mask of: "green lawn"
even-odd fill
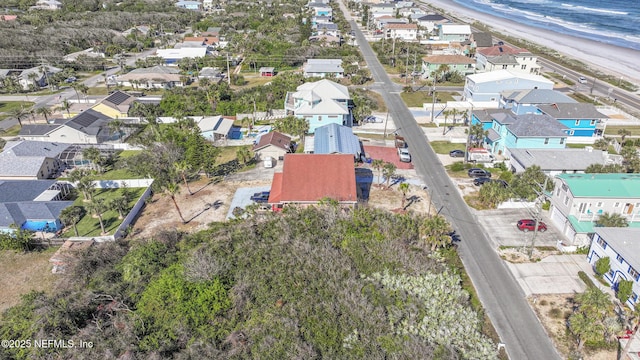
[[[640,136],[640,126],[607,126],[605,130],[605,135],[614,135],[619,136],[618,131],[622,129],[626,129],[626,130],[630,131],[632,136]]]
[[[119,180],[134,179],[138,179],[142,177],[131,172],[127,169],[113,169],[115,170],[110,170],[96,176],[96,180]]]
[[[587,146],[592,146],[589,144],[566,144],[566,147],[569,148],[574,148],[581,149],[586,147]]]
[[[465,146],[465,144],[459,143],[453,143],[445,141],[432,141],[430,143],[435,152],[439,154],[447,154],[452,150],[458,149],[460,150],[464,150]]]
[[[16,125],[8,129],[4,132],[0,133],[0,137],[1,136],[9,137],[18,135],[18,132],[19,134],[21,127],[18,125]]]
[[[403,91],[400,95],[403,100],[408,107],[422,107],[424,103],[432,103],[434,97],[429,95],[429,92],[425,91],[416,91],[408,93]],[[442,103],[449,101],[454,101],[452,93],[446,92],[436,92],[436,101]]]
[[[101,229],[99,219],[92,216],[92,214],[87,213],[80,221],[77,225],[79,236],[89,237],[101,235]],[[111,235],[114,233],[118,226],[122,223],[122,219],[118,219],[118,213],[115,211],[108,211],[103,214],[103,222],[105,226],[105,230]],[[111,200],[122,196],[122,189],[96,189],[98,190],[94,195],[94,199],[105,199],[107,203]],[[130,201],[129,208],[133,207],[137,201],[146,189],[144,188],[130,188],[128,189],[134,193],[134,200]],[[83,197],[79,195],[72,205],[85,207],[88,203],[83,201]],[[74,237],[75,233],[72,226],[68,228],[70,229],[66,231],[60,236],[65,237]]]

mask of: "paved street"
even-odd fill
[[[399,85],[392,83],[361,32],[354,21],[350,21],[352,29],[356,30],[356,37],[363,55],[400,134],[406,138],[412,150],[414,165],[419,175],[431,189],[435,205],[439,212],[450,221],[460,237],[459,253],[477,291],[486,311],[506,348],[509,357],[513,359],[558,359],[559,355],[526,300],[525,295],[513,276],[496,253],[478,220],[469,210],[432,149],[428,144],[427,138],[398,94]],[[343,13],[348,14],[344,4],[340,2]]]

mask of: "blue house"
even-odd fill
[[[576,104],[577,101],[557,91],[550,89],[529,89],[525,90],[511,90],[503,91],[500,95],[500,108],[509,109],[515,114],[519,115],[529,113],[541,113],[537,106],[551,104]]]
[[[493,115],[492,127],[487,132],[486,142],[491,152],[500,155],[504,154],[509,158],[509,148],[561,149],[565,147],[568,129],[553,118],[547,115],[533,114],[516,115],[505,113],[498,113]]]
[[[593,104],[585,103],[554,103],[547,105],[538,105],[539,113],[547,115],[552,117],[569,129],[568,135],[580,137],[591,137],[604,134],[605,120],[609,117],[597,111]]]
[[[14,227],[26,230],[54,232],[62,228],[59,216],[62,210],[72,205],[74,201],[65,201],[70,191],[70,185],[52,180],[13,180],[9,181],[0,181],[0,232],[14,232]]]
[[[352,128],[336,124],[329,124],[316,128],[315,134],[313,138],[313,153],[318,154],[352,154],[355,158],[359,159],[362,152],[360,142],[357,136],[353,134]],[[306,146],[312,148],[307,141]]]
[[[309,125],[308,133],[314,133],[316,128],[332,123],[351,127],[353,123],[353,116],[352,112],[353,104],[347,87],[326,79],[315,82],[307,83],[298,86],[297,91],[287,93],[285,100],[285,109],[288,115],[293,115],[297,117],[305,119]]]

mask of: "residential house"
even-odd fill
[[[606,165],[616,163],[620,163],[622,159],[617,155],[609,155],[607,151],[596,150],[591,147],[587,147],[583,149],[568,148],[560,149],[543,149],[513,148],[509,149],[510,156],[509,163],[512,172],[519,173],[523,172],[528,168],[532,166],[538,166],[545,173],[550,176],[554,176],[563,173],[584,173],[585,169],[591,165],[595,164]]]
[[[121,91],[117,90],[93,106],[92,109],[105,115],[113,119],[118,118],[123,118],[128,117],[129,107],[136,101],[136,97]]]
[[[219,80],[225,76],[221,73],[220,69],[212,67],[204,67],[199,71],[198,76],[198,78],[201,79],[207,78],[208,79],[214,79]]]
[[[181,0],[175,3],[176,7],[189,10],[201,10],[202,8],[202,3],[199,1],[183,0]]]
[[[331,6],[328,5],[323,3],[310,3],[306,6],[308,6],[312,12],[313,15],[317,17],[319,16],[323,16],[327,17],[331,20],[333,19],[332,15],[332,10]]]
[[[558,91],[551,89],[543,89],[533,88],[535,89],[517,90],[506,90],[500,93],[499,107],[505,109],[510,109],[514,114],[540,113],[539,106],[549,104],[561,104],[565,103],[570,104],[574,104],[578,102],[570,97]]]
[[[423,78],[431,78],[434,72],[439,72],[440,67],[444,65],[448,67],[448,73],[460,73],[463,77],[474,73],[475,62],[472,58],[462,55],[430,55],[422,58],[422,74]]]
[[[75,62],[78,58],[79,57],[85,56],[91,58],[105,58],[105,54],[104,53],[99,51],[95,51],[94,48],[89,48],[84,50],[68,54],[63,57],[63,60],[67,62]]]
[[[285,154],[284,159],[283,170],[274,174],[268,203],[274,211],[278,211],[288,204],[294,204],[303,206],[316,204],[324,199],[333,199],[343,206],[355,206],[358,200],[355,173],[354,160],[352,154]]]
[[[589,245],[589,235],[597,230],[595,223],[603,213],[620,214],[629,222],[629,227],[640,228],[640,174],[614,173],[597,173],[593,174],[559,174],[554,177],[554,190],[550,197],[550,219],[572,243],[572,245],[581,246]]]
[[[342,66],[342,59],[308,59],[306,63],[303,66],[303,71],[304,77],[322,77],[320,78],[329,77],[342,78],[344,75],[344,70]]]
[[[156,56],[163,58],[165,60],[165,64],[172,65],[176,65],[181,60],[187,58],[200,58],[205,57],[207,53],[207,49],[204,47],[193,48],[185,47],[186,48],[174,49],[158,49],[156,52]]]
[[[320,23],[322,24],[317,24],[314,30],[314,35],[327,35],[337,37],[341,36],[340,35],[340,31],[337,25],[338,24],[330,23]]]
[[[386,3],[377,3],[375,4],[371,4],[369,8],[369,11],[371,15],[372,19],[376,19],[386,15],[395,16],[396,10],[396,8],[394,4]]]
[[[518,90],[535,89],[553,89],[554,82],[542,76],[538,75],[513,72],[509,70],[498,70],[494,71],[474,74],[466,77],[464,88],[464,100],[468,101],[479,102],[489,101],[498,104],[500,98],[500,94],[504,91],[518,89]]]
[[[317,35],[309,37],[309,42],[318,44],[322,47],[329,47],[334,45],[332,44],[339,44],[342,42],[342,38],[340,37],[333,36],[329,35]]]
[[[253,150],[256,155],[256,158],[263,160],[269,158],[284,160],[284,155],[292,151],[291,137],[276,131],[271,131],[271,132],[261,135],[257,143],[253,146]]]
[[[353,123],[353,116],[352,112],[353,104],[347,87],[325,79],[319,81],[300,85],[295,92],[288,92],[285,99],[285,109],[287,113],[306,120],[309,125],[308,133],[314,133],[316,128],[330,123],[334,123],[351,127]]]
[[[44,141],[49,142],[88,144],[98,144],[106,141],[115,140],[109,129],[107,124],[113,119],[93,109],[88,109],[70,119],[65,119],[62,121],[57,121],[51,124],[23,125],[18,135],[22,140]]]
[[[499,70],[510,70],[514,72],[519,72],[533,74],[538,74],[541,66],[537,64],[537,56],[525,49],[517,48],[506,45],[496,45],[491,47],[477,50],[476,55],[477,63],[476,67],[478,72],[487,72]]]
[[[201,135],[206,139],[212,141],[225,140],[229,138],[234,126],[233,127],[234,120],[232,119],[225,118],[221,116],[205,116],[207,117],[195,118],[194,119],[201,132]]]
[[[148,89],[167,89],[175,87],[180,87],[184,86],[183,79],[179,69],[175,67],[165,66],[155,66],[148,68],[141,68],[135,69],[123,75],[116,77],[116,83],[120,86],[131,87],[135,89],[141,88]]]
[[[444,24],[449,22],[450,20],[439,14],[427,14],[425,15],[419,15],[418,17],[414,18],[414,22],[421,28],[426,30],[430,34],[436,33],[439,25]]]
[[[484,131],[490,130],[493,126],[493,119],[494,115],[499,113],[508,114],[512,114],[511,110],[505,109],[477,109],[472,112],[472,125],[481,124]]]
[[[201,36],[199,37],[185,37],[182,42],[175,45],[174,48],[198,48],[203,47],[212,50],[218,45],[219,41],[218,37],[207,36],[209,37]]]
[[[32,7],[33,9],[52,10],[58,10],[62,9],[62,5],[63,6],[61,2],[57,0],[37,0],[36,5]]]
[[[438,39],[444,41],[461,43],[469,40],[471,33],[471,29],[470,25],[444,23],[438,25]]]
[[[270,77],[275,76],[276,72],[274,67],[261,67],[259,70],[260,76],[265,77]]]
[[[475,47],[474,55],[479,50],[491,47],[493,46],[493,40],[491,32],[473,32],[470,37],[470,40],[474,49]]]
[[[56,143],[52,143],[41,141],[8,141],[0,155],[0,179],[7,180],[37,180],[53,178],[62,169],[64,165],[58,158],[61,153],[68,148],[68,144]]]
[[[14,232],[14,226],[23,230],[55,232],[61,229],[62,225],[59,219],[60,213],[66,208],[73,205],[73,201],[66,201],[70,193],[71,186],[67,183],[59,183],[54,180],[0,180],[0,232]]]
[[[385,35],[387,39],[401,39],[405,41],[413,41],[417,40],[418,36],[418,28],[416,24],[411,23],[405,24],[389,23],[386,24],[384,29]]]
[[[610,271],[603,275],[603,279],[611,284],[612,288],[617,289],[620,280],[633,281],[631,297],[625,303],[633,309],[638,303],[640,291],[640,228],[596,227],[594,231],[587,259],[591,265],[595,268],[596,263],[599,259],[609,257]]]
[[[314,29],[319,25],[324,24],[328,24],[333,23],[332,21],[332,17],[328,16],[313,16],[311,20],[312,29]]]
[[[532,114],[517,115],[505,113],[494,113],[492,116],[492,127],[487,130],[487,135],[485,139],[487,146],[493,154],[503,155],[508,159],[510,155],[510,149],[519,148],[559,149],[565,148],[568,129],[564,126],[548,115]]]
[[[38,88],[44,87],[48,85],[48,77],[52,75],[62,71],[62,69],[56,67],[50,66],[44,66],[42,67],[36,67],[28,69],[23,70],[18,77],[18,80],[24,91],[25,90],[30,90],[31,86]]]
[[[202,3],[202,9],[206,11],[208,11],[214,9],[214,7],[213,0],[203,0]]]
[[[540,113],[548,115],[554,118],[568,128],[570,136],[581,137],[593,137],[595,142],[595,137],[603,134],[605,129],[607,116],[598,111],[593,104],[587,103],[553,103],[551,104],[538,106]]]
[[[307,148],[314,154],[351,154],[356,159],[360,159],[362,152],[362,147],[358,138],[353,132],[351,128],[333,123],[316,128],[313,138],[308,136],[305,140],[305,153]]]
[[[409,20],[405,18],[397,18],[394,16],[389,15],[385,15],[376,19],[376,28],[379,29],[383,29],[389,24],[408,24]]]

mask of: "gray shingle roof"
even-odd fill
[[[537,165],[544,171],[584,171],[589,165],[596,164],[607,164],[607,158],[606,153],[601,150],[597,150],[573,149],[569,148],[563,149],[524,149],[510,148],[510,157],[525,167],[529,167],[533,165]]]
[[[608,117],[597,110],[593,104],[585,103],[556,103],[558,104],[544,105],[539,105],[538,107],[542,112],[551,116],[556,119],[606,119]]]
[[[60,124],[39,124],[35,125],[23,125],[18,135],[27,136],[43,136],[53,131],[61,126]]]
[[[474,117],[478,119],[481,122],[486,122],[491,123],[493,120],[493,116],[494,114],[503,113],[511,114],[512,113],[510,109],[480,109],[478,110],[474,110],[473,113]]]
[[[361,152],[360,142],[357,136],[353,134],[352,129],[348,127],[332,123],[315,129],[314,138],[314,154],[332,154],[336,153],[345,154],[352,154],[357,157]]]
[[[516,90],[502,91],[501,96],[508,100],[512,100],[519,103],[534,104],[544,104],[577,103],[577,101],[557,91],[550,89],[529,89],[525,90]]]
[[[70,145],[67,144],[39,141],[8,141],[3,149],[3,153],[8,152],[16,156],[37,156],[56,157]]]
[[[526,114],[522,115],[518,115],[514,118],[517,120],[507,125],[510,132],[519,137],[566,137],[568,128],[560,123],[555,119],[550,116],[542,114],[543,115],[533,114]]]
[[[32,201],[56,182],[55,180],[0,180],[0,203],[15,202]]]
[[[47,158],[55,158],[69,146],[68,144],[62,144],[38,141],[9,141],[6,145],[2,153],[0,153],[0,177],[15,176],[37,177],[40,169]]]
[[[73,201],[56,201],[54,202],[24,202],[0,203],[0,227],[8,227],[12,224],[19,226],[23,225],[26,220],[55,220],[59,218],[61,211],[68,207],[73,205]]]

